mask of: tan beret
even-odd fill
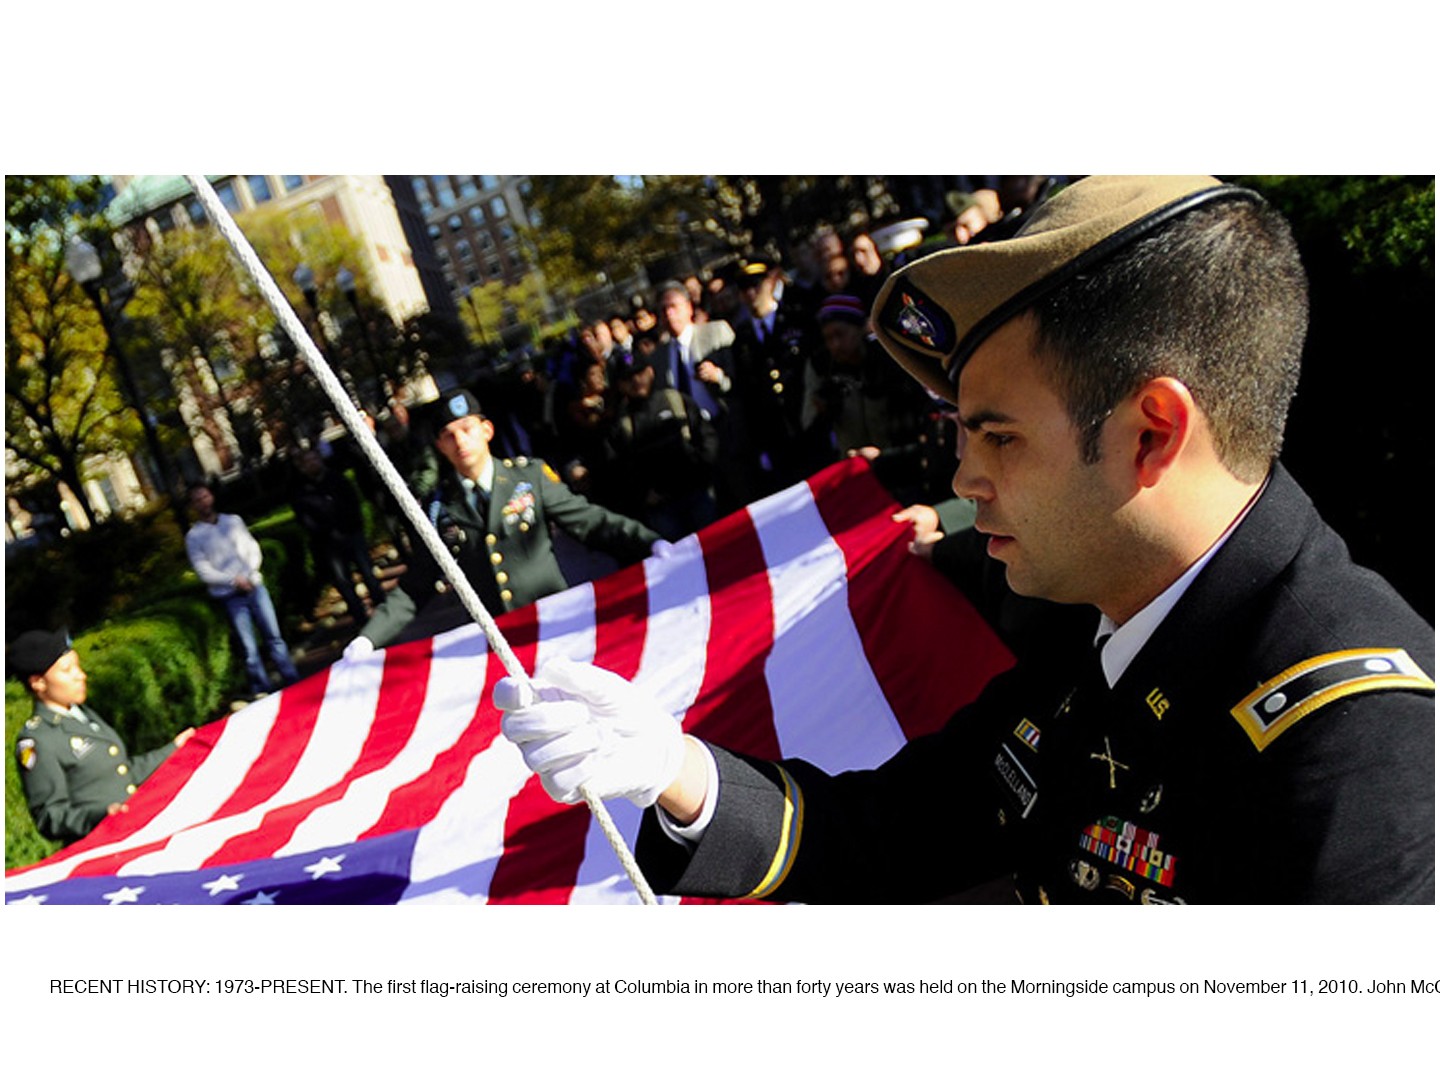
[[[1042,204],[1011,240],[947,249],[904,266],[884,283],[871,312],[877,336],[890,354],[928,389],[953,403],[960,370],[968,358],[992,332],[1042,297],[1140,237],[1189,210],[1225,198],[1260,199],[1256,193],[1203,176],[1089,176]]]

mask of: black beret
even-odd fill
[[[42,675],[46,672],[73,647],[69,632],[64,628],[55,631],[33,630],[23,633],[12,642],[7,651],[7,664],[11,673],[23,680],[35,675]]]

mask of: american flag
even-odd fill
[[[131,799],[129,813],[105,820],[91,835],[34,866],[6,873],[6,903],[158,904],[639,903],[638,897],[586,807],[554,804],[500,732],[490,691],[504,673],[477,627],[470,626],[337,665],[199,730]],[[916,735],[937,729],[1013,659],[987,625],[945,579],[906,549],[910,528],[889,520],[896,506],[862,461],[852,459],[736,513],[675,545],[674,551],[504,615],[497,623],[527,671],[553,654],[594,662],[648,687],[696,735],[736,750],[769,757],[801,756],[831,771],[877,765]],[[641,812],[623,800],[607,805],[633,846]]]

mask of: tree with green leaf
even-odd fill
[[[94,515],[84,488],[87,459],[129,453],[141,438],[138,417],[128,408],[115,382],[105,331],[93,304],[65,269],[65,247],[75,236],[94,235],[102,228],[100,182],[96,177],[12,176],[6,177],[6,447],[20,467],[16,472],[65,483],[88,519]]]

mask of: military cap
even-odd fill
[[[67,630],[63,628],[58,630],[32,630],[19,635],[10,645],[7,652],[7,664],[12,674],[23,680],[35,675],[43,675],[74,646]]]
[[[823,300],[817,313],[816,319],[821,325],[833,321],[847,322],[859,326],[865,325],[868,317],[868,312],[862,301],[853,295],[841,294],[832,294]]]
[[[485,415],[477,398],[468,390],[458,389],[443,396],[440,403],[438,425],[443,426],[451,422],[471,415],[483,418]]]
[[[771,265],[765,260],[758,256],[744,258],[739,264],[736,271],[736,282],[742,288],[760,283],[771,272]]]
[[[638,352],[621,354],[616,366],[616,379],[625,379],[652,367],[652,360],[646,355]]]
[[[872,315],[878,338],[892,356],[924,386],[954,403],[960,369],[985,339],[1008,320],[1073,278],[1180,215],[1223,199],[1261,200],[1257,193],[1202,176],[1092,176],[1079,181],[1040,206],[1013,238],[991,244],[947,249],[912,262],[886,280],[875,302]]]

